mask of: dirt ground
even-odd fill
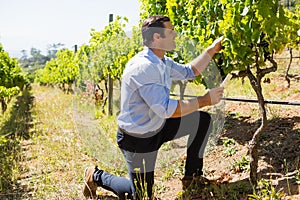
[[[260,141],[259,150],[259,166],[258,171],[259,177],[272,181],[273,185],[277,190],[282,189],[286,194],[285,199],[300,199],[300,185],[296,183],[295,176],[300,167],[300,106],[274,105],[267,105],[268,114],[269,119],[268,126]],[[218,143],[211,151],[207,152],[204,161],[204,170],[206,177],[212,180],[216,180],[221,183],[234,183],[238,184],[243,181],[249,182],[249,172],[238,172],[232,168],[232,164],[243,156],[247,156],[248,147],[248,143],[251,139],[253,134],[260,124],[258,112],[253,112],[258,110],[258,105],[253,103],[233,102],[226,101],[226,117],[224,127]],[[161,195],[161,199],[176,199],[174,195],[181,191],[181,186],[179,178],[170,180],[164,183],[168,189]],[[272,93],[278,94],[287,93],[295,89],[300,88],[300,76],[294,76],[291,81],[291,88],[286,88],[283,84],[279,84]],[[222,142],[228,139],[234,139],[237,151],[234,155],[225,157],[224,152],[225,148]],[[299,92],[287,96],[285,99],[281,99],[281,101],[300,102],[300,93]],[[284,76],[275,78],[270,81],[278,81],[284,84]],[[202,199],[200,196],[191,199]]]

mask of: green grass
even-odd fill
[[[1,184],[0,199],[44,199],[83,199],[82,193],[83,181],[83,174],[85,167],[92,165],[96,165],[109,171],[119,174],[125,174],[125,167],[123,159],[114,142],[115,130],[115,117],[106,118],[104,115],[101,120],[97,120],[94,115],[94,110],[90,103],[84,104],[72,95],[64,93],[58,89],[54,88],[41,87],[34,85],[33,90],[18,97],[11,103],[9,109],[1,119],[1,127],[0,148],[5,156],[1,156],[1,177],[0,175]],[[11,134],[8,136],[3,137],[3,135]]]
[[[77,132],[73,117],[72,96],[62,93],[59,89],[45,88],[36,86],[33,90],[36,99],[36,103],[33,112],[37,118],[36,131],[40,134],[35,138],[31,138],[33,144],[30,149],[30,156],[26,159],[30,159],[34,168],[28,171],[31,178],[30,182],[30,186],[34,189],[33,194],[33,198],[44,199],[53,199],[63,197],[66,199],[70,199],[81,195],[81,186],[83,171],[84,168],[90,161],[82,144],[82,139]]]

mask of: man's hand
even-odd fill
[[[220,102],[220,101],[223,96],[224,87],[217,87],[219,88],[214,88],[209,90],[209,92],[207,92],[206,97],[207,95],[209,99],[210,97],[210,104],[213,105],[214,105]]]
[[[222,48],[221,41],[222,41],[224,37],[222,36],[214,41],[201,55],[197,57],[192,61],[190,63],[192,66],[194,73],[195,76],[197,76],[201,74],[206,68],[214,55],[219,52]]]
[[[224,38],[224,36],[221,36],[221,37],[215,40],[207,49],[207,51],[210,55],[211,57],[215,56],[213,55],[217,53],[222,49],[222,47],[221,43]]]

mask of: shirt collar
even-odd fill
[[[166,58],[164,55],[163,59],[161,59],[148,47],[144,46],[144,51],[146,56],[147,54],[151,59],[151,61],[156,62],[164,62],[162,63],[166,64],[166,59],[164,58]]]

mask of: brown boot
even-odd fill
[[[210,184],[210,180],[202,176],[185,176],[181,179],[182,183],[182,189],[185,190],[189,187],[196,187],[203,188],[208,185]]]
[[[97,199],[97,195],[96,192],[98,185],[93,180],[93,175],[96,169],[97,169],[97,165],[96,167],[90,166],[92,167],[88,167],[85,169],[84,178],[84,186],[83,193],[86,198],[87,199],[91,198],[93,199]]]

